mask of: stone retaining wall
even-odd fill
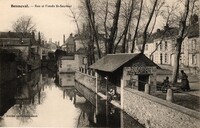
[[[0,52],[0,83],[4,83],[8,81],[12,80],[17,77],[17,71],[16,62],[14,60],[15,57],[14,54],[8,53],[4,53]]]
[[[200,124],[200,113],[172,103],[158,98],[133,89],[125,88],[124,91],[124,111],[128,113],[129,115],[138,120],[141,124],[145,124],[147,126],[145,127],[156,128],[199,128]]]

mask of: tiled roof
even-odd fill
[[[174,27],[168,27],[170,28],[162,29],[163,30],[158,29],[156,32],[151,35],[148,41],[149,42],[151,42],[155,39],[159,39],[163,37],[164,34],[164,38],[174,37],[178,35],[179,31],[178,28]]]
[[[74,37],[74,40],[82,40],[80,39],[85,40],[89,40],[90,38],[90,36],[86,33],[87,34],[83,33],[79,35],[77,33]],[[98,36],[98,40],[103,41],[105,40],[104,35],[104,34],[97,33],[99,34],[96,36]]]
[[[21,39],[24,43],[22,44],[29,44],[30,40],[31,40],[32,45],[36,46],[39,45],[40,45],[33,37],[32,33],[26,33],[16,32],[12,32],[8,31],[10,32],[0,32],[0,40],[5,40],[3,41],[8,40],[6,41],[10,40],[12,42],[9,42],[9,45],[14,45],[12,44],[17,45],[21,45],[20,42]]]
[[[197,37],[199,37],[199,23],[198,22],[194,24],[189,27],[188,34],[188,38]]]
[[[156,32],[151,35],[148,41],[148,43],[150,43],[155,39],[159,39],[163,37],[164,34],[164,38],[173,37],[177,36],[179,32],[179,29],[175,27],[168,27],[165,33],[165,29],[161,29],[163,30],[158,29]],[[190,27],[186,27],[189,28],[188,33],[188,38],[197,37],[199,37],[199,24],[198,22],[194,24],[193,23]]]
[[[108,72],[112,72],[119,68],[131,60],[135,61],[137,57],[137,60],[139,60],[138,58],[142,59],[145,62],[150,64],[147,65],[151,66],[155,66],[160,67],[146,57],[144,54],[109,54],[105,56],[92,65],[91,64],[90,68],[102,71]]]
[[[32,37],[31,33],[27,33],[15,32],[0,32],[0,38],[32,38]]]

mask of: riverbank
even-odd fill
[[[27,60],[24,59],[24,56],[23,56],[21,51],[17,49],[0,49],[0,83],[4,83],[8,81],[10,81],[16,78],[20,78],[29,72],[30,72],[37,69],[41,67],[41,63],[39,55],[35,54]]]

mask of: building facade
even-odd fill
[[[146,43],[144,54],[152,60],[157,64],[164,65],[174,66],[174,58],[176,46],[176,39],[178,35],[178,28],[174,28],[167,26],[165,26],[163,30],[158,29],[155,33],[152,34],[148,40],[147,45]],[[180,61],[179,63],[181,68],[190,68],[194,70],[198,70],[200,69],[199,65],[200,65],[199,59],[200,53],[199,54],[200,48],[199,48],[200,43],[199,30],[199,22],[197,22],[189,26],[187,31],[188,31],[187,35],[184,40],[182,44],[181,51]],[[138,50],[135,52],[140,52],[139,50],[141,46],[141,44],[137,44],[136,50]]]

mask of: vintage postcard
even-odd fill
[[[200,126],[200,74],[200,19],[199,0],[0,0],[0,76],[0,127],[57,127],[80,128],[84,127],[123,128],[197,128]]]

